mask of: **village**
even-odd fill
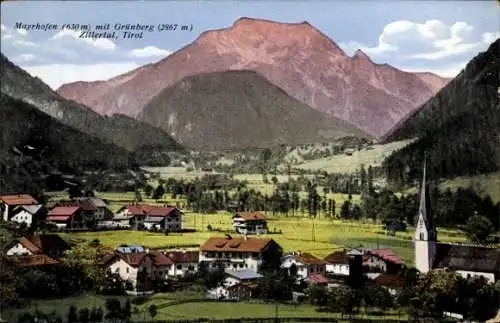
[[[413,240],[415,258],[414,267],[408,264],[391,248],[344,247],[331,249],[324,258],[301,250],[286,250],[274,239],[265,213],[258,211],[233,211],[231,216],[232,230],[217,232],[214,227],[211,236],[197,247],[151,248],[140,243],[121,243],[118,247],[106,249],[92,260],[100,273],[109,294],[151,298],[156,293],[178,290],[195,283],[196,279],[204,281],[204,299],[221,302],[243,302],[255,299],[281,301],[299,304],[310,298],[312,304],[350,315],[357,312],[355,301],[344,303],[346,294],[338,295],[333,304],[326,300],[328,295],[345,289],[364,290],[366,295],[362,297],[366,307],[374,307],[386,312],[407,292],[411,274],[430,275],[457,275],[465,280],[479,280],[486,286],[497,286],[500,278],[500,250],[494,247],[472,244],[439,242],[437,235],[437,229],[430,214],[424,166],[417,219]],[[114,212],[104,199],[96,197],[80,197],[56,203],[50,210],[28,194],[0,196],[0,205],[3,223],[27,233],[9,241],[4,251],[9,264],[20,270],[56,271],[75,247],[67,239],[77,232],[105,232],[119,230],[125,235],[135,231],[164,233],[165,237],[194,230],[185,227],[184,212],[179,206],[170,205],[126,204]],[[442,314],[449,318],[463,319],[464,315],[450,310]],[[91,242],[98,246],[99,240]],[[37,230],[28,230],[36,225]]]

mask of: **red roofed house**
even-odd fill
[[[404,284],[404,280],[402,276],[398,274],[392,274],[382,273],[376,277],[373,282],[377,285],[380,286],[387,288],[392,295],[396,294],[397,290],[403,288]]]
[[[145,251],[135,252],[117,252],[107,255],[100,261],[100,265],[104,266],[114,273],[118,273],[123,280],[128,281],[136,288],[138,276],[139,271],[146,271],[148,279],[166,279],[169,275],[169,273],[174,265],[173,261],[163,253],[156,251],[149,251],[147,248]]]
[[[363,266],[367,271],[372,272],[381,272],[394,274],[399,272],[405,264],[399,256],[391,249],[387,248],[381,249],[372,249],[366,250],[363,256]]]
[[[121,208],[117,213],[117,217],[130,217],[130,221],[132,226],[137,229],[138,227],[143,226],[149,229],[155,229],[173,231],[182,231],[182,219],[183,213],[178,208],[170,206],[164,207],[160,207],[148,205],[129,205]]]
[[[71,247],[61,238],[57,235],[53,234],[48,235],[36,235],[19,238],[12,241],[6,248],[6,254],[11,263],[19,267],[34,267],[38,266],[60,264],[56,259],[63,256]]]
[[[54,223],[59,229],[78,230],[87,229],[87,226],[85,222],[85,218],[83,215],[83,210],[78,206],[60,206],[56,207],[50,211],[46,220],[46,221],[50,223]]]
[[[213,237],[208,239],[200,248],[199,262],[204,262],[212,269],[218,268],[238,270],[253,269],[257,271],[262,263],[264,258],[272,259],[274,257],[278,257],[278,262],[282,251],[281,246],[271,239],[238,237],[232,237],[229,235],[225,237]]]
[[[144,220],[144,225],[148,230],[154,229],[159,230],[178,231],[182,231],[182,212],[178,208],[169,206],[170,207],[155,207],[148,210],[146,218]]]
[[[236,232],[243,234],[267,234],[267,223],[265,215],[259,212],[252,212],[250,213],[238,213],[233,216],[233,227]]]
[[[281,267],[290,270],[294,265],[296,269],[297,280],[303,280],[313,275],[326,275],[326,265],[327,263],[323,260],[316,257],[309,253],[294,252],[283,256],[281,259]]]
[[[326,273],[330,274],[342,276],[349,276],[349,258],[346,253],[346,250],[340,250],[332,253],[325,257],[324,259],[326,263]]]
[[[29,226],[33,223],[34,217],[38,215],[43,207],[41,204],[30,195],[26,194],[19,194],[17,195],[6,195],[0,196],[0,210],[4,221],[12,221],[20,223],[25,223]]]
[[[164,253],[168,258],[172,260],[173,264],[168,274],[172,277],[182,277],[188,274],[193,274],[197,272],[199,267],[199,251],[170,251]]]

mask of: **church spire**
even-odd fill
[[[424,220],[424,224],[428,232],[429,236],[429,240],[436,240],[435,233],[436,233],[430,212],[429,197],[427,188],[426,175],[426,157],[424,160],[422,180],[421,187],[420,197],[419,212],[419,216]]]

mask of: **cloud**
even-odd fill
[[[463,21],[458,21],[451,25],[448,25],[441,21],[436,19],[426,21],[422,23],[405,20],[394,21],[386,25],[379,36],[376,46],[367,46],[358,42],[353,41],[341,44],[347,53],[353,53],[357,48],[361,49],[369,55],[384,57],[397,53],[405,58],[415,60],[438,60],[450,57],[455,57],[469,53],[477,53],[485,48],[486,40],[491,40],[498,33],[491,33],[477,34],[472,26]]]
[[[37,45],[34,42],[21,39],[18,39],[13,41],[13,45],[29,47],[34,47]]]
[[[16,29],[17,33],[22,36],[26,36],[27,34],[27,30],[20,28],[21,29]]]
[[[134,49],[129,52],[127,56],[134,57],[142,57],[140,58],[147,57],[156,57],[160,56],[163,57],[167,56],[171,54],[171,52],[167,50],[158,48],[154,46],[146,46],[148,47]]]
[[[21,63],[28,62],[32,61],[36,59],[36,56],[32,54],[21,54],[12,60],[17,64]]]
[[[106,80],[134,69],[138,68],[140,65],[133,62],[123,62],[121,63],[108,63],[87,65],[65,64],[55,64],[36,66],[27,66],[23,68],[33,76],[38,77],[55,90],[63,84],[78,81],[89,81]]]
[[[407,67],[409,68],[401,67],[400,69],[407,72],[427,72],[431,71],[436,74],[442,77],[450,78],[454,78],[455,77],[459,74],[461,70],[465,68],[468,62],[469,61],[464,61],[464,62],[447,65],[443,67],[431,68],[415,68]]]
[[[60,31],[50,38],[52,40],[56,40],[66,38],[71,38],[75,39],[80,42],[85,43],[94,47],[97,49],[105,51],[112,51],[116,49],[116,46],[114,42],[108,39],[102,38],[95,39],[89,38],[80,38],[80,32],[67,29]]]
[[[483,34],[483,42],[487,44],[490,44],[497,40],[499,37],[500,39],[500,31],[495,31],[497,32],[487,32]]]

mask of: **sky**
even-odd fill
[[[497,1],[408,1],[402,0],[382,1],[374,0],[326,1],[272,1],[188,0],[184,1],[60,1],[10,1],[1,3],[1,50],[8,58],[31,74],[40,78],[54,89],[65,83],[77,81],[105,80],[134,69],[142,65],[160,60],[195,40],[203,31],[228,27],[241,17],[257,18],[290,23],[307,21],[337,43],[350,56],[357,48],[362,49],[375,63],[387,63],[405,71],[429,71],[445,77],[454,77],[478,53],[485,50],[495,40],[500,37],[500,7]],[[101,39],[79,38],[80,32],[76,30],[62,30],[62,24],[90,25],[93,31],[99,24],[109,24],[113,27],[117,24],[145,24],[155,26],[155,31],[144,33],[143,39],[123,39],[120,31],[118,39]],[[57,24],[56,30],[35,30],[27,28],[16,28],[16,23],[31,24]],[[158,31],[157,26],[176,23],[179,27],[174,31]],[[181,30],[181,26],[187,26],[189,30]]]

